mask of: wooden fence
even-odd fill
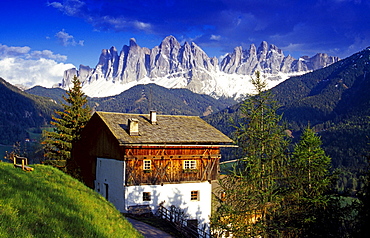
[[[201,230],[197,225],[189,224],[187,217],[187,216],[183,210],[178,208],[174,206],[173,205],[169,207],[169,209],[165,208],[161,203],[155,215],[159,217],[160,218],[165,220],[171,224],[179,231],[187,237],[194,238],[211,238],[210,234],[207,231],[205,226]]]

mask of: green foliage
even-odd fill
[[[367,165],[366,171],[362,179],[363,179],[364,186],[358,194],[361,204],[359,207],[359,218],[360,222],[359,229],[359,233],[358,237],[368,237],[370,230],[370,225],[369,227],[370,221],[370,166],[368,166]],[[367,160],[368,160],[368,164],[370,165],[370,151],[368,151]]]
[[[321,142],[320,137],[316,135],[312,129],[308,127],[303,133],[298,143],[296,144],[288,165],[288,177],[286,183],[286,189],[283,202],[283,208],[277,218],[281,221],[285,221],[284,231],[285,236],[294,237],[326,237],[321,230],[321,235],[317,234],[316,228],[320,222],[320,214],[328,207],[329,197],[326,193],[329,189],[330,181],[331,183],[329,170],[331,158],[327,156],[321,146]]]
[[[330,157],[326,156],[325,151],[321,147],[322,143],[320,137],[316,135],[311,128],[307,128],[303,133],[298,144],[296,144],[292,155],[292,159],[290,163],[290,167],[291,177],[295,179],[290,183],[293,184],[292,189],[296,190],[297,194],[301,197],[312,199],[323,194],[327,189],[330,182],[329,174],[329,170],[331,159]]]
[[[272,218],[279,207],[282,200],[280,193],[280,186],[286,174],[286,154],[288,142],[284,133],[284,129],[279,123],[282,117],[277,115],[276,111],[278,107],[272,95],[269,91],[265,91],[266,87],[266,83],[260,79],[258,71],[256,77],[252,82],[256,90],[256,95],[246,100],[241,106],[241,114],[242,118],[236,126],[235,137],[238,144],[243,150],[245,155],[231,173],[219,181],[221,191],[223,195],[219,199],[219,206],[212,220],[214,231],[227,231],[232,233],[234,237],[252,237],[256,236],[267,237],[275,235],[279,233],[276,229],[276,223]]]
[[[82,130],[91,116],[90,108],[86,106],[87,102],[87,98],[81,90],[80,82],[75,75],[73,82],[73,87],[67,92],[67,96],[62,96],[66,103],[67,104],[62,104],[64,111],[54,111],[60,117],[53,117],[51,125],[55,126],[55,131],[44,131],[45,140],[43,142],[45,150],[45,157],[48,158],[51,163],[54,161],[60,164],[60,161],[66,161],[65,171],[77,177],[78,169],[74,161],[72,161],[71,156],[72,144],[79,139]]]
[[[30,172],[25,172],[18,168],[14,168],[12,164],[0,162],[0,237],[87,237],[142,237],[113,206],[97,193],[85,186],[81,183],[51,166],[39,165],[34,165],[34,171]]]
[[[219,191],[216,195],[217,207],[211,219],[214,234],[220,236],[232,233],[233,237],[326,237],[333,226],[325,226],[326,219],[330,217],[330,213],[322,212],[330,208],[334,210],[340,207],[329,207],[330,200],[329,191],[331,183],[330,166],[331,160],[321,147],[322,143],[320,137],[310,128],[305,129],[299,141],[294,147],[292,153],[288,151],[289,143],[285,129],[281,124],[282,116],[277,114],[278,106],[271,91],[265,91],[266,86],[257,73],[256,79],[252,79],[257,94],[240,105],[240,118],[234,132],[235,140],[243,150],[244,154],[232,171],[219,180]]]

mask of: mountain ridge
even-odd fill
[[[78,76],[82,84],[82,88],[86,94],[92,97],[100,97],[116,95],[135,85],[153,83],[169,88],[186,88],[196,93],[210,95],[216,98],[223,97],[231,97],[239,99],[248,94],[252,93],[251,88],[250,77],[257,69],[265,77],[269,78],[269,86],[272,87],[283,81],[291,75],[295,75],[325,67],[339,60],[339,58],[319,53],[312,57],[305,56],[295,60],[291,55],[285,56],[282,50],[276,46],[263,41],[258,48],[253,43],[247,51],[240,46],[236,47],[233,52],[228,54],[219,62],[216,57],[209,57],[197,44],[185,42],[182,46],[174,36],[167,36],[159,45],[151,49],[139,46],[135,39],[131,38],[128,45],[124,45],[120,52],[113,46],[109,49],[103,49],[95,68],[81,65],[78,70],[74,68],[65,71],[61,85],[64,90],[68,88],[74,75]]]
[[[369,91],[370,85],[370,47],[362,51],[322,69],[317,70],[303,75],[290,78],[275,87],[270,89],[280,106],[278,113],[283,115],[283,120],[287,122],[288,126],[294,136],[293,140],[298,139],[301,131],[305,129],[308,125],[314,129],[321,137],[323,142],[323,147],[328,155],[333,158],[333,168],[345,168],[357,173],[367,165],[366,159],[370,150],[369,145],[368,136],[370,133],[370,95]],[[241,103],[235,105],[203,118],[209,123],[217,128],[227,135],[232,136],[233,129],[229,119],[233,118],[236,122],[240,116],[239,110]]]
[[[132,113],[147,114],[151,110],[156,110],[159,114],[170,115],[182,115],[205,116],[221,110],[237,102],[233,100],[224,98],[217,99],[213,98],[208,95],[202,95],[194,93],[187,89],[168,89],[155,84],[149,84],[145,85],[137,85],[117,95],[113,96],[97,98],[88,98],[90,107],[97,111],[105,111],[127,113]],[[66,94],[64,90],[57,88],[50,89],[39,86],[37,86],[30,89],[26,90],[27,93],[44,97],[48,97],[57,102],[63,102],[62,96]]]
[[[5,79],[0,78],[0,101],[2,102],[0,106],[0,126],[1,130],[0,137],[0,144],[4,144],[8,145],[13,143],[16,141],[24,141],[25,138],[29,138],[27,131],[33,128],[38,129],[43,126],[46,126],[50,122],[53,111],[61,107],[50,99],[29,94],[22,91],[4,80]]]

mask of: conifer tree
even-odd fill
[[[233,237],[267,237],[277,235],[279,232],[276,227],[273,219],[275,211],[277,211],[281,200],[280,193],[280,183],[284,181],[286,161],[286,153],[288,141],[284,132],[284,128],[280,125],[281,116],[276,113],[278,106],[270,91],[266,91],[267,87],[266,82],[261,79],[258,71],[255,78],[251,79],[256,91],[256,95],[246,100],[241,106],[240,123],[236,126],[235,139],[244,152],[244,158],[240,159],[238,164],[231,173],[219,181],[220,189],[222,196],[218,196],[219,207],[212,218],[212,222],[215,233],[224,231],[232,233]]]
[[[280,217],[291,227],[285,227],[291,237],[319,237],[319,233],[324,231],[317,231],[319,220],[322,215],[325,208],[328,204],[330,198],[327,194],[330,183],[330,175],[329,170],[331,159],[325,153],[321,146],[322,143],[320,137],[308,126],[303,133],[299,141],[295,146],[291,159],[289,169],[289,181],[288,179],[289,192],[285,198],[285,208],[286,218]]]
[[[360,210],[358,215],[359,217],[359,232],[358,237],[364,238],[369,236],[370,232],[370,155],[368,155],[367,158],[368,163],[367,170],[367,171],[364,178],[363,179],[364,186],[362,190],[362,192],[361,190],[359,196],[361,203]]]
[[[87,103],[88,102],[87,97],[81,90],[81,83],[75,75],[72,81],[73,87],[66,92],[67,96],[62,96],[66,103],[62,103],[63,111],[54,111],[58,115],[53,117],[53,121],[50,123],[55,127],[53,131],[44,131],[45,140],[43,141],[45,152],[44,156],[46,157],[51,164],[63,168],[64,171],[72,175],[76,175],[76,164],[71,159],[72,144],[80,138],[80,134],[91,115],[91,111]]]

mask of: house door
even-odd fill
[[[104,183],[104,197],[107,198],[105,199],[109,201],[109,185],[106,183]]]

